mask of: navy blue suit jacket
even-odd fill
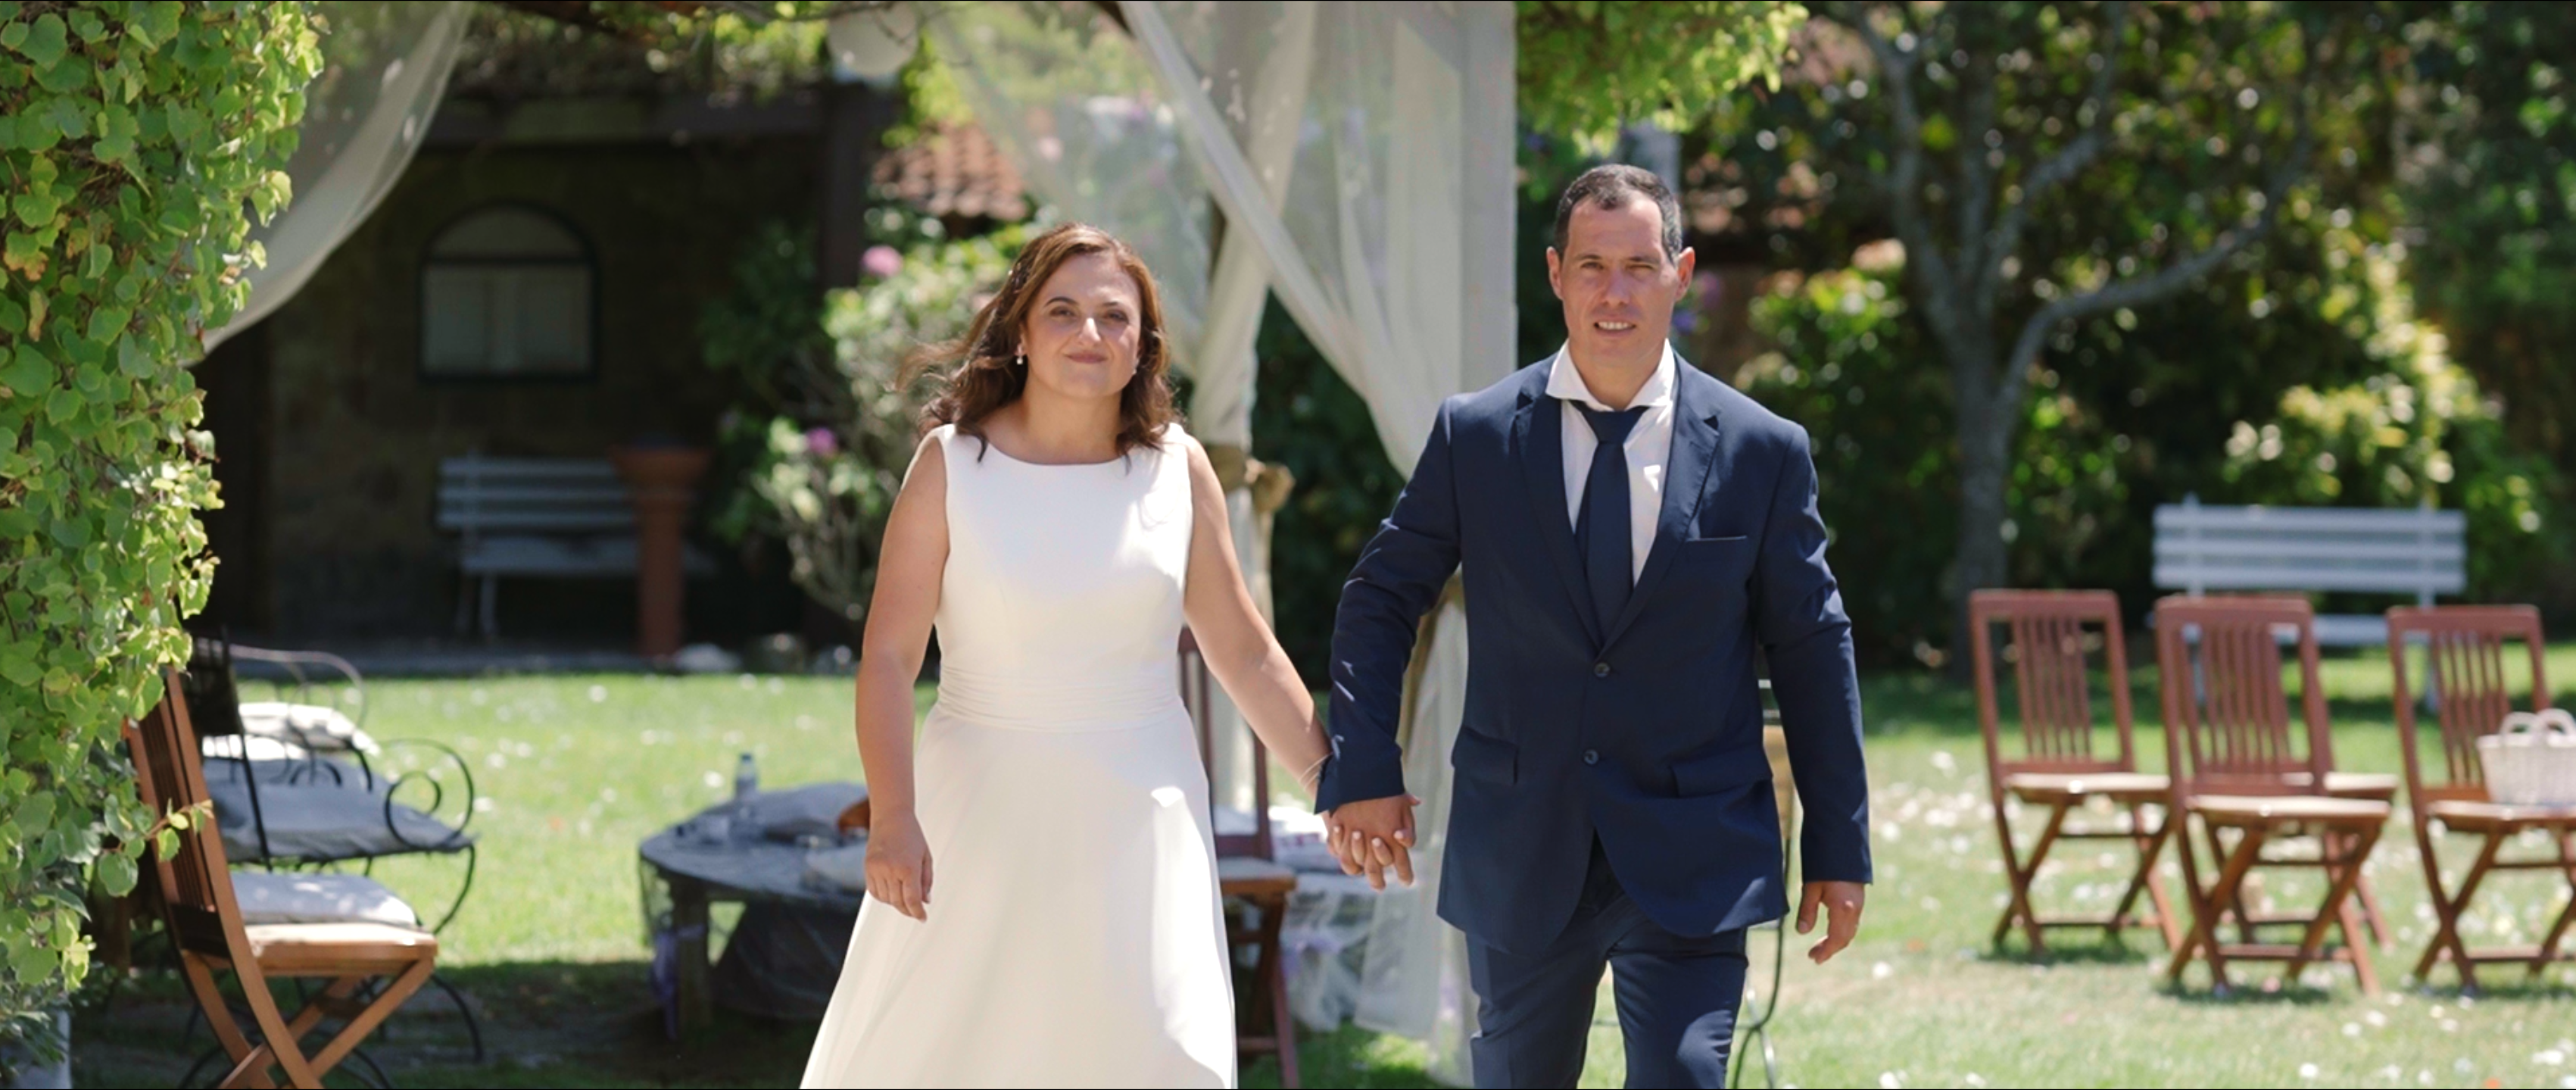
[[[1547,366],[1530,366],[1488,389],[1446,399],[1409,483],[1353,570],[1339,604],[1332,651],[1331,758],[1318,787],[1319,808],[1404,793],[1396,731],[1403,681],[1419,621],[1462,567],[1471,661],[1439,898],[1440,916],[1480,940],[1513,954],[1541,951],[1569,923],[1597,834],[1625,892],[1659,925],[1677,934],[1704,935],[1778,918],[1786,912],[1778,822],[1762,740],[1755,649],[1767,659],[1804,815],[1802,848],[1806,881],[1871,879],[1860,711],[1849,626],[1831,570],[1806,432],[1686,363],[1678,368],[1673,442],[1653,545],[1624,614],[1600,632],[1569,520],[1559,401],[1546,395]]]

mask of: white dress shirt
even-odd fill
[[[1632,563],[1631,582],[1641,575],[1654,540],[1674,430],[1675,392],[1677,384],[1677,356],[1667,342],[1656,369],[1627,406],[1646,410],[1629,432],[1623,444],[1629,484]],[[1612,411],[1592,394],[1570,357],[1568,348],[1562,348],[1550,361],[1546,394],[1562,400],[1563,466],[1569,521],[1579,533],[1580,511],[1598,441],[1577,400],[1597,411]]]

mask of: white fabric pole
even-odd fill
[[[1218,61],[1226,24],[1208,28],[1205,6],[1128,0],[1121,5],[1130,29],[1159,74],[1233,236],[1258,241],[1282,299],[1316,346],[1367,401],[1391,461],[1408,472],[1442,397],[1495,382],[1513,368],[1512,14],[1508,4],[1320,5],[1314,77],[1294,177],[1281,214],[1272,216],[1257,165],[1231,130],[1225,108],[1244,78]],[[1418,887],[1383,895],[1372,926],[1357,1019],[1364,1025],[1427,1041],[1435,1075],[1454,1084],[1467,1081],[1466,1043],[1474,1028],[1462,938],[1434,915],[1448,799],[1448,757],[1462,709],[1466,666],[1462,608],[1443,606],[1415,695],[1406,780],[1424,800]]]
[[[375,0],[325,0],[316,11],[329,29],[322,42],[326,68],[307,90],[307,112],[299,127],[299,143],[286,168],[294,192],[289,206],[265,226],[255,225],[250,237],[265,247],[267,265],[246,271],[251,287],[248,304],[226,326],[203,334],[207,351],[267,316],[293,297],[395,186],[425,136],[447,82],[467,20],[468,6],[459,0],[416,3]]]
[[[1204,323],[1196,353],[1190,421],[1193,432],[1205,444],[1230,447],[1247,457],[1253,442],[1251,419],[1257,369],[1254,347],[1268,294],[1268,268],[1253,240],[1239,236],[1221,242],[1208,288]],[[1274,25],[1245,27],[1220,39],[1236,48],[1235,62],[1257,72],[1237,113],[1238,133],[1261,183],[1266,206],[1276,211],[1285,198],[1312,70],[1316,8],[1313,4],[1287,4]],[[1255,755],[1246,721],[1221,687],[1211,687],[1212,793],[1219,804],[1248,812],[1271,803],[1255,793]],[[1269,540],[1251,490],[1239,479],[1227,496],[1230,531],[1245,578],[1266,617],[1275,620],[1269,576]],[[1251,6],[1228,6],[1220,17],[1268,14]]]

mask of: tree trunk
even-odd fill
[[[2004,536],[2015,406],[2005,405],[1996,382],[1991,345],[1973,351],[1977,358],[1959,361],[1954,371],[1959,451],[1959,521],[1949,590],[1953,615],[1947,650],[1947,670],[1954,679],[1970,677],[1971,639],[1968,606],[1973,591],[2007,584],[2009,548]]]

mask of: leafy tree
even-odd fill
[[[2440,331],[2415,320],[2390,246],[2291,212],[2261,269],[2224,271],[2185,293],[2194,321],[2150,323],[2126,311],[2073,325],[2063,346],[2051,345],[2024,404],[2005,498],[2012,584],[2115,589],[2136,616],[2152,602],[2152,509],[2194,491],[2212,503],[2409,506],[2427,500],[2468,514],[2470,596],[2492,601],[2538,590],[2559,540],[2553,468],[2505,443],[2494,405],[2442,351]],[[1855,268],[1785,277],[1753,305],[1756,328],[1778,349],[1748,362],[1735,380],[1813,434],[1824,514],[1836,533],[1833,558],[1863,653],[1875,662],[1944,662],[1948,611],[1941,580],[1958,514],[1951,386],[1943,369],[1922,366],[1931,334],[1911,313],[1891,247],[1875,246]],[[2258,317],[2245,303],[2258,280],[2276,305]],[[2361,598],[2352,608],[2380,608],[2387,598]]]
[[[192,510],[215,503],[199,397],[183,365],[200,355],[197,332],[224,323],[246,300],[242,269],[263,260],[243,211],[272,216],[290,196],[282,166],[294,146],[305,86],[320,69],[317,35],[303,3],[11,3],[0,3],[0,169],[9,203],[0,263],[0,741],[9,757],[0,777],[0,1016],[4,1035],[60,1000],[88,969],[83,892],[127,893],[137,880],[136,856],[156,826],[135,800],[130,769],[115,745],[122,719],[143,713],[160,695],[159,672],[188,654],[179,619],[203,605],[213,568]]]
[[[2382,8],[2291,4],[2143,6],[2111,3],[1819,4],[1792,89],[1751,108],[1720,108],[1716,128],[1742,175],[1750,204],[1790,205],[1848,220],[1874,215],[1902,242],[1908,310],[1948,378],[1958,487],[1952,563],[1944,571],[1956,646],[1967,589],[2005,584],[2009,574],[2008,499],[2033,379],[2049,371],[2043,352],[2071,349],[2082,324],[2119,316],[2123,328],[2174,317],[2167,303],[2226,269],[2260,269],[2265,256],[2248,250],[2288,213],[2334,207],[2342,217],[2373,214],[2367,182],[2386,173],[2369,136],[2387,123],[2376,34],[2389,30]],[[2250,283],[2256,312],[2279,309],[2260,277]]]
[[[1622,123],[1653,122],[1673,131],[1689,125],[1748,82],[1775,80],[1792,35],[1807,17],[1798,2],[1699,0],[1626,3],[1591,0],[1518,0],[1515,6],[1518,100],[1522,123],[1537,131],[1563,135],[1595,148],[1606,148]]]
[[[2449,335],[2451,352],[2490,389],[2510,392],[2504,420],[2513,441],[2566,467],[2576,461],[2576,305],[2576,174],[2576,8],[2561,3],[2458,3],[2429,4],[2430,16],[2410,29],[2416,75],[2400,177],[2414,232],[2408,260],[2423,308]],[[2576,605],[2576,572],[2560,571],[2556,592],[2561,605]]]

